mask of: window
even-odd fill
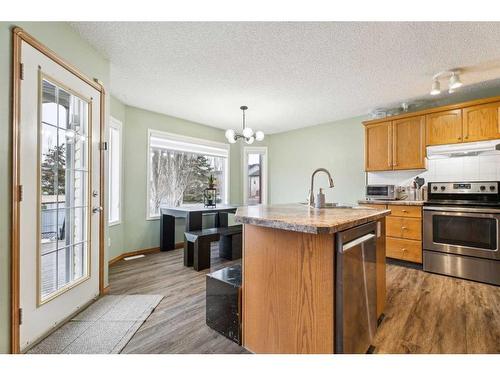
[[[64,288],[68,288],[89,275],[88,262],[89,258],[88,249],[89,202],[88,197],[89,175],[89,134],[88,129],[89,103],[47,78],[42,78],[40,138],[40,199],[39,246],[40,254],[39,267],[41,286],[39,293],[39,300],[42,304]]]
[[[243,183],[244,195],[244,203],[248,205],[264,204],[267,203],[267,147],[244,147],[243,170],[243,175],[244,179]]]
[[[121,188],[122,150],[122,124],[117,119],[111,118],[109,130],[109,218],[108,216],[109,225],[119,224],[121,220]]]
[[[208,187],[208,180],[211,175],[215,178],[215,186],[217,190],[216,202],[227,204],[229,195],[229,145],[222,143],[172,134],[154,130],[148,130],[148,157],[147,218],[150,219],[159,217],[160,206],[178,206],[182,204],[201,204],[203,200],[203,190]]]

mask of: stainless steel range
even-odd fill
[[[428,199],[424,206],[423,233],[423,267],[425,271],[458,277],[492,284],[500,285],[500,182],[496,181],[483,182],[450,182],[440,183],[432,182],[428,184]]]

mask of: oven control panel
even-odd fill
[[[444,182],[446,183],[433,182],[429,183],[429,192],[433,194],[497,194],[499,191],[499,181],[490,182],[484,181],[486,182]]]

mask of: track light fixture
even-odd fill
[[[452,74],[449,80],[449,89],[455,90],[456,89],[462,86],[463,84],[460,80],[459,76],[456,72],[452,72]]]
[[[440,86],[440,82],[438,80],[434,80],[432,84],[432,87],[430,93],[432,95],[439,95],[441,92]]]
[[[464,86],[459,77],[460,71],[458,70],[450,70],[448,71],[444,71],[438,73],[433,76],[433,81],[430,93],[432,96],[439,95],[441,92],[440,83],[440,79],[447,78],[449,77],[448,87],[448,91],[451,95],[458,87]]]

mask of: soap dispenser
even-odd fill
[[[318,208],[323,208],[325,205],[325,195],[322,188],[320,188],[315,201],[315,207]]]

